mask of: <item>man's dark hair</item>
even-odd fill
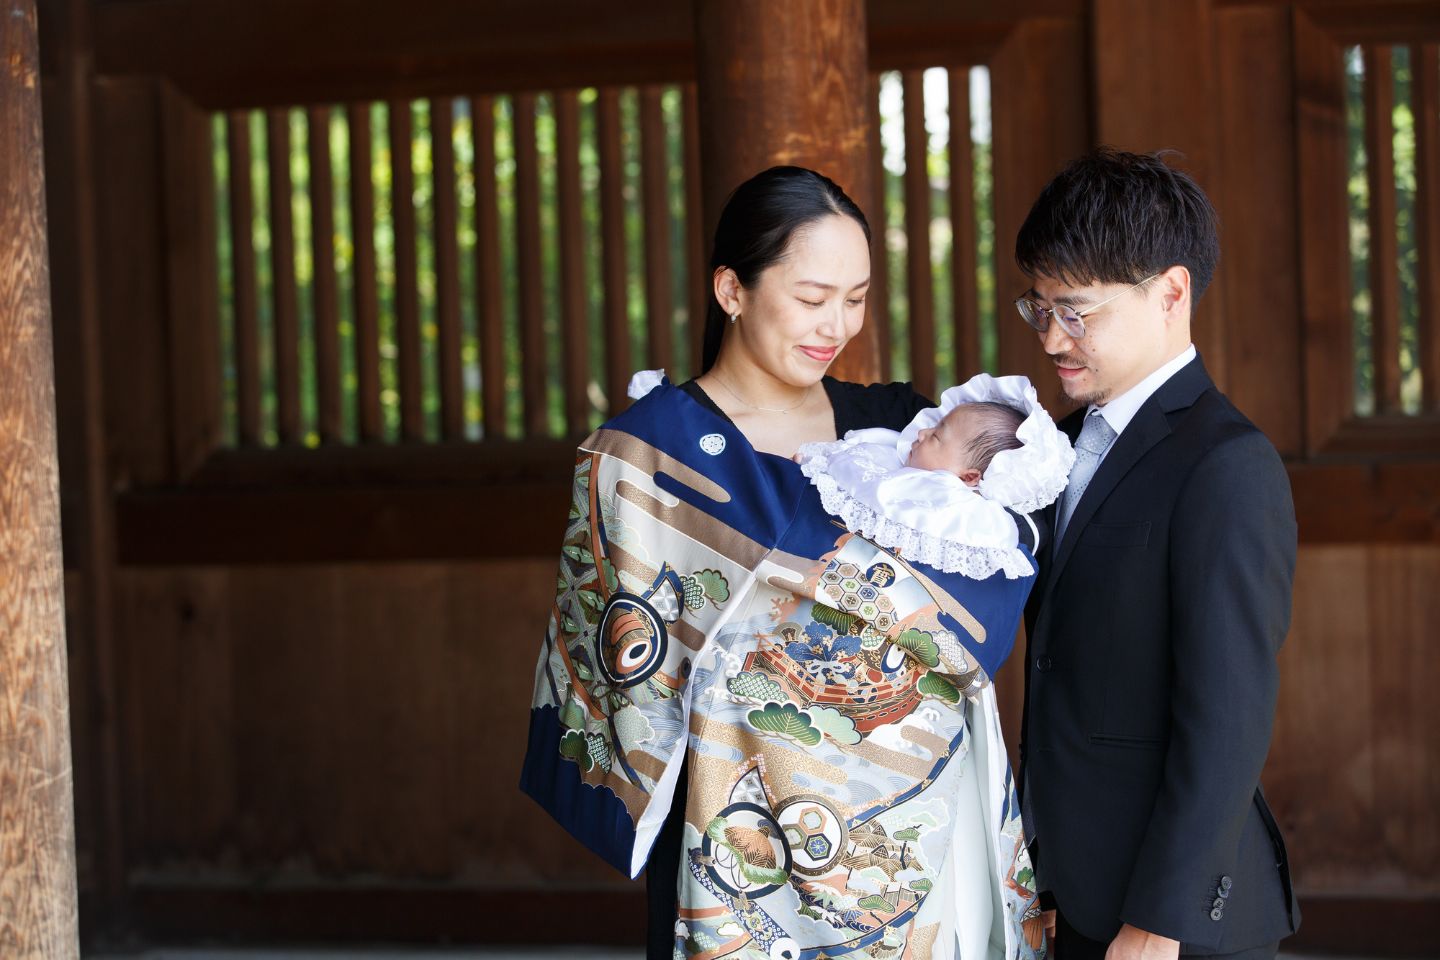
[[[1026,414],[1007,404],[994,401],[977,401],[955,408],[971,411],[983,428],[967,446],[967,452],[972,466],[983,474],[988,468],[995,455],[1004,450],[1017,449],[1023,445],[1016,433],[1026,418]]]
[[[1219,255],[1216,212],[1201,188],[1191,177],[1166,165],[1164,153],[1134,154],[1103,147],[1072,162],[1043,189],[1022,226],[1016,239],[1016,263],[1027,276],[1045,276],[1071,286],[1084,286],[1094,282],[1135,284],[1174,265],[1186,266],[1191,278],[1192,305],[1198,301],[1212,278]]]

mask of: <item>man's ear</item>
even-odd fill
[[[1160,301],[1167,323],[1177,319],[1189,320],[1191,312],[1191,279],[1188,269],[1181,265],[1174,265],[1161,273],[1157,279],[1158,293]]]
[[[983,475],[980,470],[973,468],[966,468],[958,474],[959,478],[968,486],[973,488],[977,487]]]

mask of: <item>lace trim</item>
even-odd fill
[[[905,559],[926,564],[944,572],[961,574],[972,579],[984,580],[1002,571],[1009,580],[1030,576],[1036,572],[1022,548],[975,546],[933,536],[880,515],[876,510],[849,494],[827,473],[828,457],[816,455],[801,465],[802,471],[816,486],[825,510],[841,519],[849,530],[859,533],[879,546],[892,550]]]

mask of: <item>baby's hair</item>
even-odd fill
[[[1016,408],[1004,403],[993,401],[977,401],[963,405],[963,409],[971,411],[979,418],[979,422],[983,428],[969,444],[967,450],[972,466],[983,474],[987,470],[994,456],[1001,451],[1016,449],[1023,445],[1016,432],[1026,419],[1026,414]]]

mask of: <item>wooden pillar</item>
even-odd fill
[[[701,168],[707,243],[726,197],[745,179],[773,165],[792,164],[813,168],[837,182],[874,220],[879,198],[872,184],[867,103],[868,61],[865,0],[788,0],[781,4],[760,0],[696,0],[697,68],[702,156]],[[836,361],[830,372],[841,378],[866,382],[879,378],[879,363],[875,325],[869,323]],[[872,245],[872,257],[884,248],[878,235]]]
[[[35,0],[8,0],[0,14],[0,209],[0,385],[0,562],[0,851],[0,952],[8,959],[78,957],[72,790],[63,610],[59,504],[36,18]]]

